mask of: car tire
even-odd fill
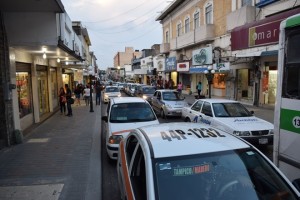
[[[187,122],[191,122],[190,118],[187,117],[187,119],[186,117],[184,121]]]
[[[162,110],[161,108],[160,113],[161,118],[166,119],[166,116],[163,109]]]

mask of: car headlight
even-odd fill
[[[239,136],[250,136],[250,132],[248,131],[233,131],[233,134]]]
[[[274,135],[274,130],[270,130],[269,133],[270,135]]]
[[[121,97],[121,94],[118,94],[118,97]]]
[[[111,144],[119,144],[120,142],[123,138],[123,136],[121,135],[114,135],[110,136],[108,141],[110,145]]]
[[[166,107],[170,109],[172,109],[172,106],[168,104],[165,104]]]
[[[105,94],[105,96],[104,94],[105,98],[108,98],[108,95]]]
[[[147,96],[143,95],[142,98],[146,100],[147,98]]]

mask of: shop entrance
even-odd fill
[[[39,108],[39,112],[40,116],[44,114],[49,112],[49,104],[48,89],[47,76],[47,72],[45,71],[37,71],[38,83],[38,94]]]

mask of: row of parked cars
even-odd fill
[[[240,137],[244,136],[258,137],[260,133],[265,134],[264,130],[268,130],[268,134],[272,134],[272,127],[263,126],[265,122],[258,119],[242,105],[237,102],[232,101],[203,99],[195,101],[192,106],[185,105],[175,113],[183,117],[186,122],[168,123],[159,123],[152,101],[174,101],[179,108],[179,102],[185,102],[185,99],[172,90],[156,90],[150,101],[137,97],[131,97],[111,98],[108,102],[106,115],[101,117],[106,123],[106,147],[109,157],[116,160],[119,187],[122,199],[214,199],[218,200],[229,199],[236,200],[243,199],[250,200],[273,199],[299,199],[300,195],[298,189],[300,180],[295,180],[292,184],[266,156],[250,143]],[[227,122],[218,123],[212,120],[214,119],[227,118]],[[251,131],[247,130],[246,124],[250,124],[254,121]],[[259,129],[258,136],[254,134],[253,129]],[[174,107],[169,103],[164,103],[167,108]],[[227,126],[234,127],[235,132],[231,132]],[[159,114],[168,116],[168,112]],[[207,116],[212,118],[203,118]],[[176,190],[173,188],[181,188]]]

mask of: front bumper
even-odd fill
[[[268,135],[264,136],[260,136],[244,137],[240,137],[242,138],[250,143],[254,145],[273,145],[274,136],[272,135]]]

